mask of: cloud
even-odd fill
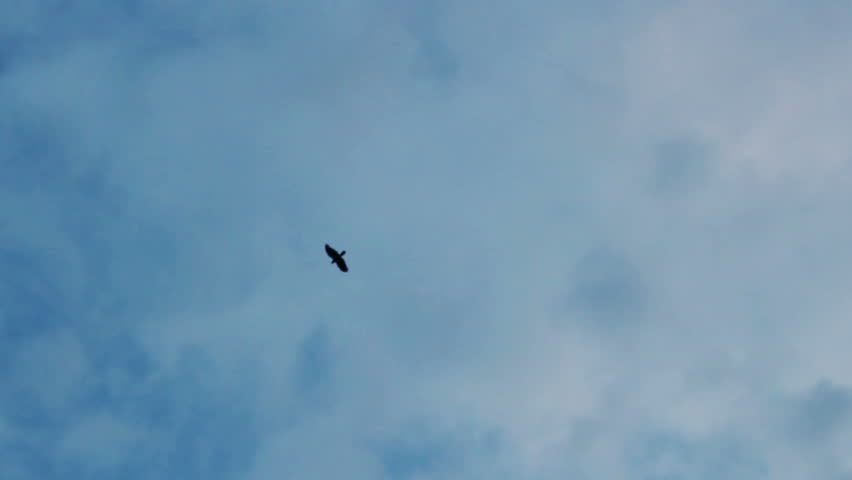
[[[641,316],[647,294],[645,285],[639,273],[628,260],[615,253],[599,248],[582,256],[575,266],[575,285],[569,295],[569,307],[593,317],[592,323],[612,329],[613,323],[632,323],[638,321]]]
[[[676,193],[684,195],[701,187],[713,173],[710,169],[712,162],[712,152],[710,147],[699,139],[688,136],[677,136],[662,141],[655,147],[656,166],[652,183],[655,189],[663,193]]]
[[[852,149],[845,132],[847,9],[820,3],[806,11],[790,3],[598,3],[372,2],[255,2],[86,2],[60,8],[54,1],[0,8],[0,103],[7,115],[0,136],[0,314],[1,350],[0,435],[4,478],[307,478],[326,477],[373,478],[843,478],[848,474],[848,294],[847,161]],[[347,250],[351,271],[344,275],[330,268],[321,246],[327,242]]]
[[[835,386],[828,382],[823,381],[814,386],[801,401],[799,407],[800,417],[793,422],[805,437],[819,437],[825,435],[829,435],[834,431],[843,431],[849,414],[850,405],[850,394],[847,389]]]
[[[836,19],[849,16],[847,9],[834,9],[824,5],[806,13],[792,3],[779,4],[763,2],[746,5],[729,2],[717,9],[710,9],[705,1],[682,2],[655,15],[648,24],[638,29],[627,49],[626,63],[632,123],[641,130],[658,136],[663,129],[679,128],[691,130],[717,143],[724,153],[719,160],[721,168],[732,176],[753,175],[769,181],[787,180],[817,188],[833,174],[844,169],[850,146],[839,133],[845,121],[841,114],[849,97],[847,87],[833,82],[844,76],[843,50],[850,40],[837,29]],[[654,116],[655,122],[643,122],[649,116]],[[827,28],[815,27],[824,21]]]

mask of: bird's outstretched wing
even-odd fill
[[[330,258],[334,259],[339,258],[339,253],[327,244],[325,244],[325,251]]]
[[[343,272],[348,272],[348,267],[345,261],[342,257],[339,257],[337,261],[335,262],[340,270]]]

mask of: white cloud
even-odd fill
[[[681,130],[697,134],[719,144],[721,169],[736,177],[747,175],[770,181],[787,180],[801,186],[819,188],[846,167],[852,154],[852,144],[843,132],[849,128],[847,115],[852,92],[843,81],[850,71],[844,59],[851,39],[844,35],[835,35],[805,20],[808,15],[794,6],[768,2],[749,3],[689,1],[680,2],[656,15],[627,39],[625,82],[631,105],[631,124],[639,133],[660,136]],[[826,20],[817,12],[820,21]]]

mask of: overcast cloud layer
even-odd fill
[[[0,0],[0,479],[99,479],[606,479],[851,480],[852,436],[852,222],[852,135],[852,4],[824,1],[448,1]],[[347,251],[350,273],[338,273],[322,252],[324,242]]]

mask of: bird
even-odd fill
[[[334,249],[327,244],[325,244],[325,251],[332,260],[331,264],[337,264],[338,268],[343,272],[348,272],[348,268],[344,259],[343,260],[343,256],[347,252],[344,250],[339,253]]]

